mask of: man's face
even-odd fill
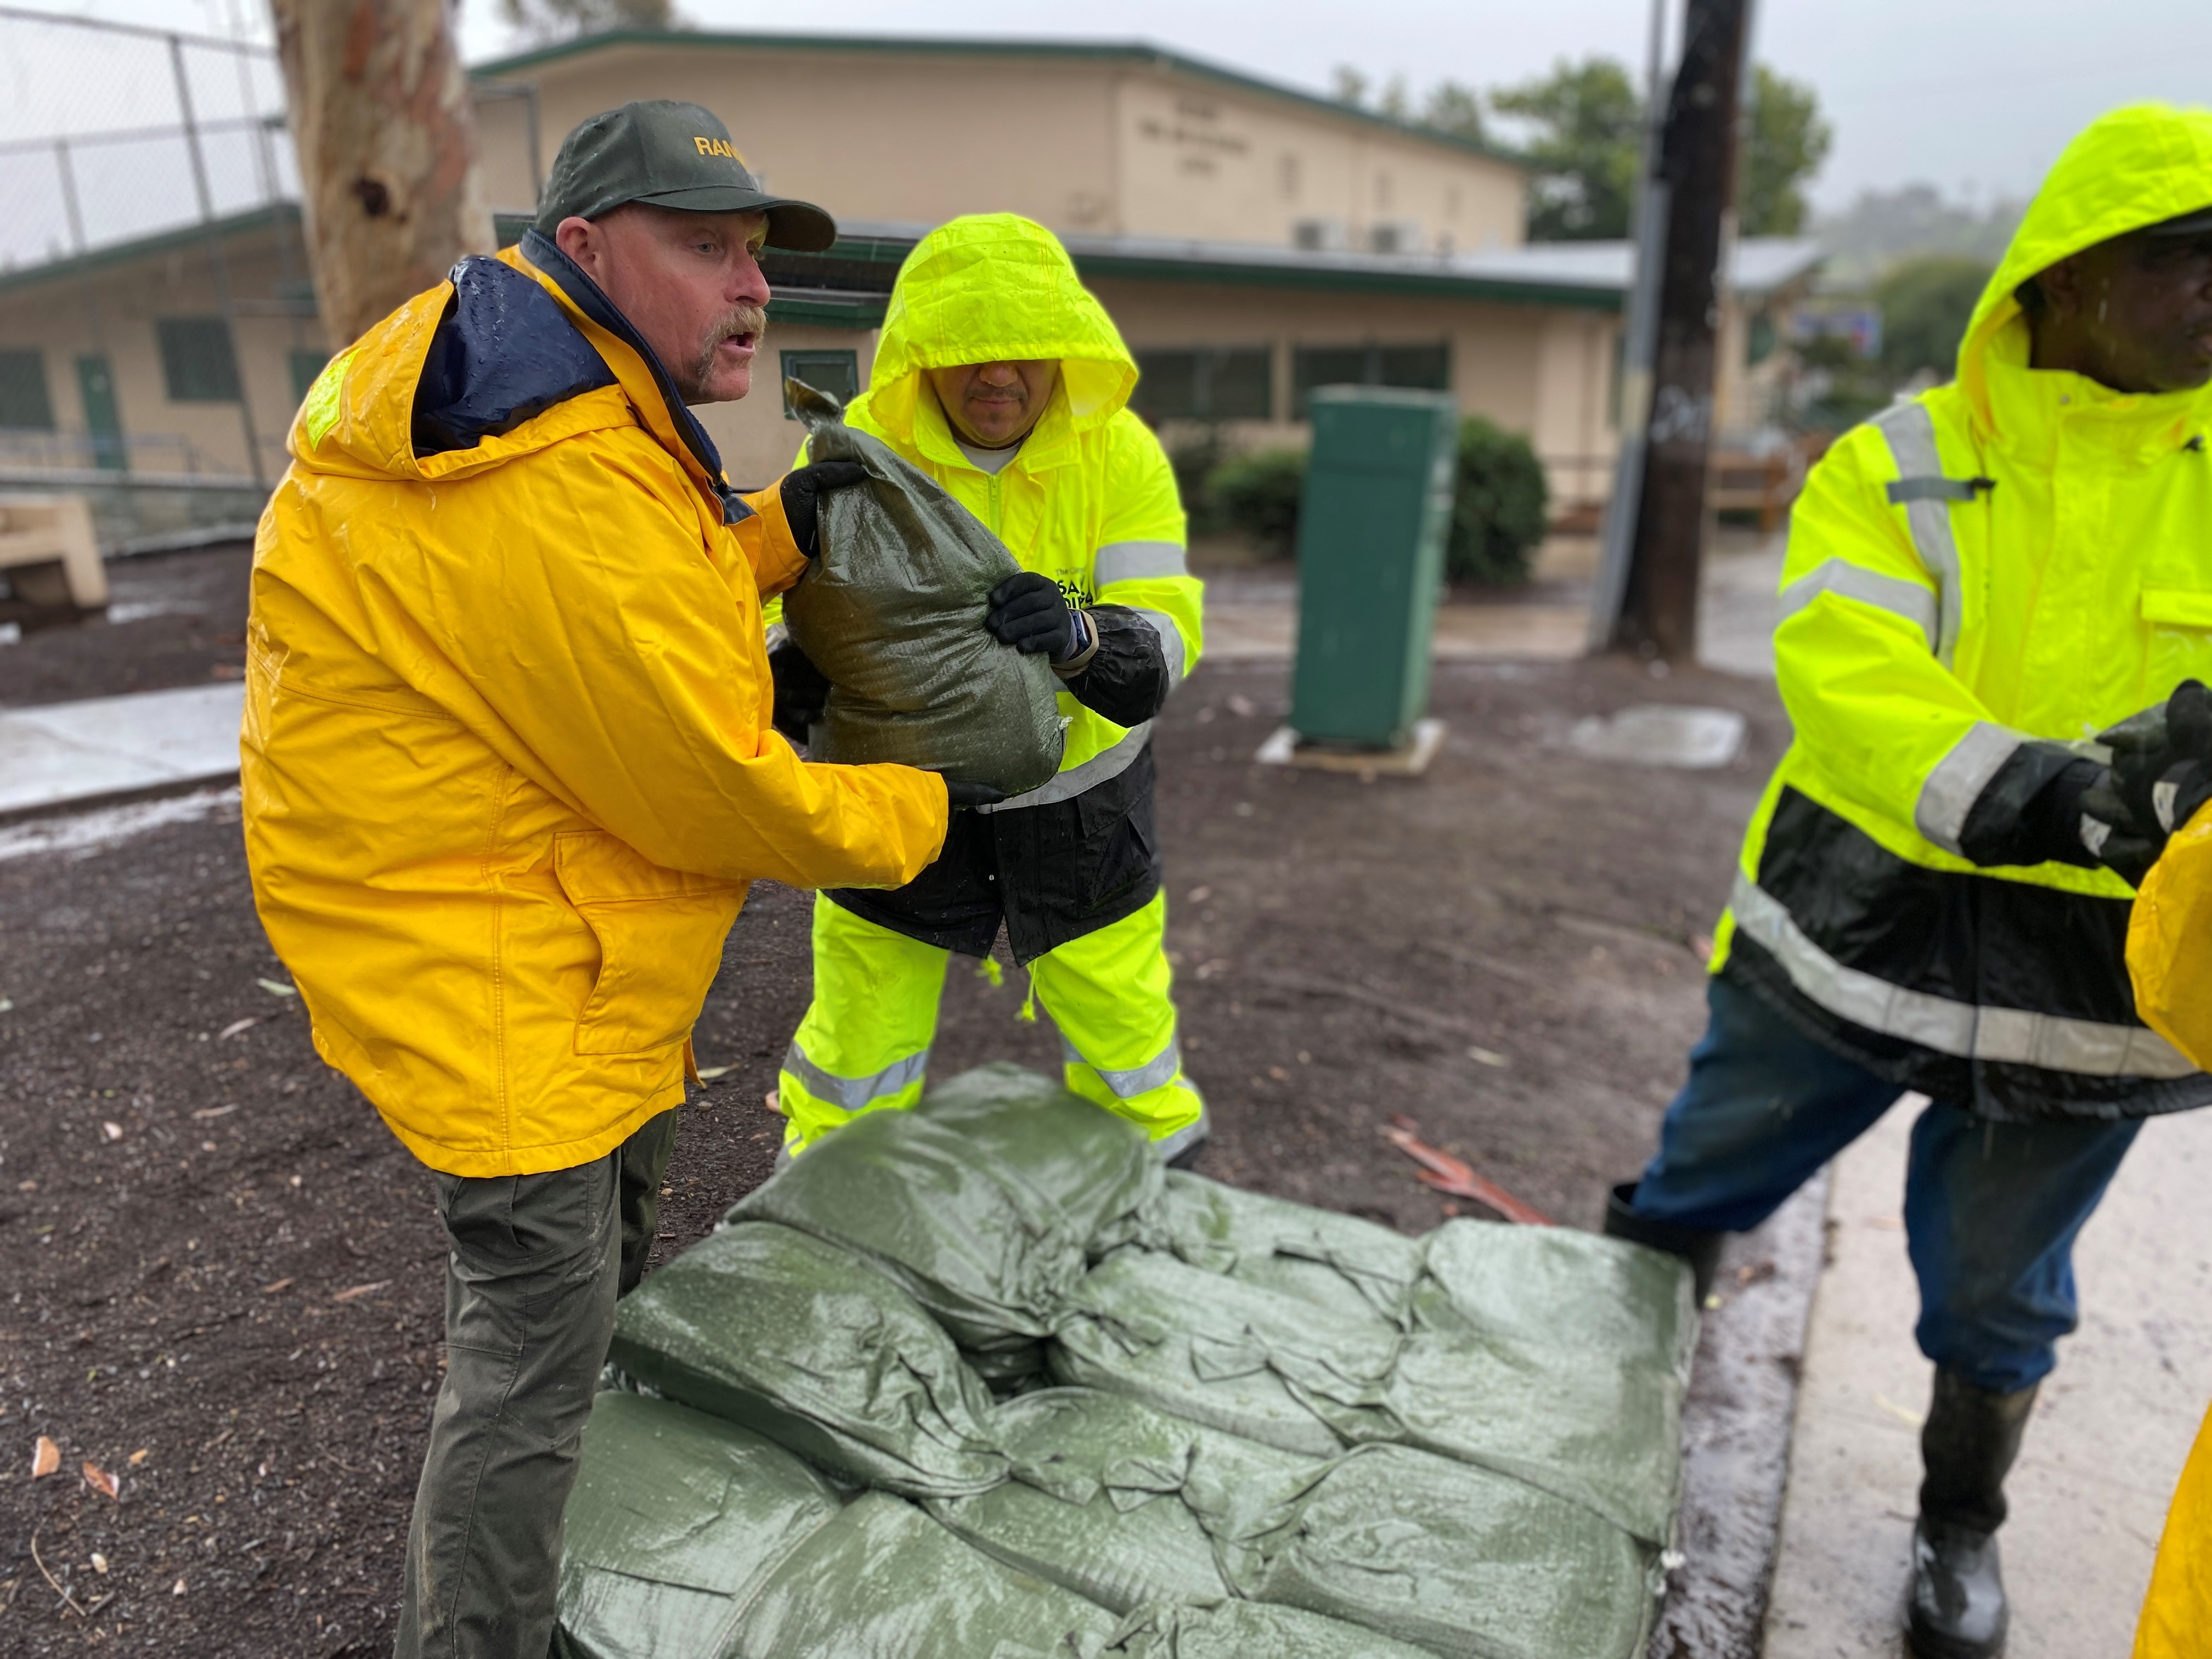
[[[592,221],[571,216],[556,228],[556,242],[602,289],[660,358],[688,404],[734,400],[748,395],[754,358],[764,334],[769,289],[757,260],[768,228],[763,213],[689,213],[631,203]]]
[[[927,370],[933,388],[956,432],[979,448],[1003,448],[1024,438],[1042,416],[1057,383],[1060,366],[1057,359],[1000,361]]]
[[[2042,273],[2038,279],[2048,307],[2036,323],[2036,366],[2071,369],[2123,392],[2153,393],[2196,389],[2212,381],[2212,232],[2185,236],[2157,236],[2137,231],[2093,246]]]

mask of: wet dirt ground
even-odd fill
[[[253,919],[233,801],[214,794],[127,840],[0,857],[0,1255],[8,1264],[0,1360],[0,1651],[33,1656],[100,1646],[194,1656],[370,1654],[389,1646],[404,1528],[440,1364],[441,1244],[426,1179],[351,1088],[315,1061],[286,975]],[[1203,665],[1159,725],[1161,813],[1187,1060],[1217,1123],[1203,1173],[1418,1231],[1476,1206],[1432,1193],[1379,1133],[1394,1115],[1567,1224],[1596,1226],[1606,1183],[1634,1174],[1702,1022],[1700,956],[1759,785],[1787,737],[1771,686],[1602,662],[1442,666],[1431,700],[1449,735],[1428,777],[1375,781],[1254,765],[1251,755],[1286,710],[1285,665]],[[659,1255],[682,1249],[769,1171],[779,1126],[760,1104],[807,995],[807,896],[764,884],[733,929],[697,1032],[702,1065],[728,1067],[687,1109],[664,1204]],[[1747,1444],[1729,1397],[1771,1415],[1808,1280],[1804,1248],[1753,1237],[1740,1245],[1707,1347],[1735,1330],[1739,1356],[1700,1375],[1710,1421],[1692,1432],[1692,1580],[1748,1523],[1731,1591],[1674,1620],[1671,1655],[1750,1653],[1731,1633],[1756,1613],[1759,1522],[1729,1515],[1779,1478],[1778,1445],[1699,1479],[1698,1437]],[[215,599],[131,622],[35,635],[0,651],[0,703],[202,681],[236,656],[236,553],[161,562]],[[1729,707],[1749,719],[1748,752],[1705,774],[1600,764],[1565,746],[1574,720],[1642,701]],[[1050,1069],[1058,1048],[1048,1025],[1022,1021],[1023,976],[957,960],[948,977],[938,1073],[1002,1057]],[[59,1447],[59,1472],[30,1479],[38,1436]],[[133,684],[100,664],[126,645]],[[118,1481],[108,1497],[84,1464]]]

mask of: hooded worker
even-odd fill
[[[905,767],[811,765],[773,730],[761,605],[805,568],[824,489],[857,481],[859,467],[824,462],[753,496],[735,493],[689,404],[744,396],[769,295],[756,258],[764,243],[818,250],[835,239],[827,215],[761,191],[717,118],[695,105],[649,101],[592,117],[564,142],[523,245],[494,258],[470,257],[337,356],[308,392],[289,437],[294,459],[259,524],[254,563],[241,776],[246,846],[260,918],[298,984],[320,1054],[356,1084],[402,1142],[432,1170],[448,1243],[446,1366],[409,1537],[398,1653],[542,1657],[551,1638],[562,1510],[621,1291],[643,1272],[697,1017],[750,882],[898,887],[936,857],[958,787]]]
[[[813,911],[814,998],[787,1053],[778,1091],[791,1155],[863,1110],[911,1106],[922,1090],[950,954],[988,957],[1000,929],[1061,1036],[1067,1086],[1143,1127],[1164,1158],[1182,1157],[1206,1133],[1203,1100],[1182,1071],[1166,955],[1151,723],[1200,653],[1201,584],[1187,573],[1185,520],[1171,470],[1157,437],[1126,407],[1139,373],[1117,331],[1050,231],[1012,214],[954,219],[919,242],[895,283],[867,390],[846,410],[847,423],[874,434],[942,485],[1003,542],[1024,570],[992,592],[987,625],[1003,641],[1048,656],[1060,678],[1059,707],[1069,722],[1061,769],[1043,788],[956,815],[941,857],[910,885],[891,891],[830,888]],[[778,650],[779,722],[801,729],[826,689],[788,644]]]
[[[2055,1345],[2078,1321],[2069,1250],[2145,1118],[2212,1101],[2212,1077],[2139,1018],[2123,957],[2148,840],[2094,737],[2212,668],[2212,113],[2145,105],[2113,112],[2085,130],[2053,167],[1972,315],[1952,384],[1900,403],[1844,436],[1811,475],[1790,527],[1776,642],[1778,683],[1796,733],[1753,816],[1713,957],[1709,1025],[1641,1180],[1615,1190],[1607,1231],[1685,1255],[1709,1281],[1724,1233],[1753,1227],[1910,1089],[1931,1097],[1914,1127],[1904,1218],[1923,1304],[1916,1336],[1937,1370],[1926,1425],[1906,1638],[1923,1659],[1985,1659],[2001,1650],[2008,1616],[1994,1536],[2007,1511],[2002,1486]]]

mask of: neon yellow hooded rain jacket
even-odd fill
[[[521,251],[462,262],[452,280],[405,304],[325,369],[291,430],[292,463],[260,521],[256,546],[241,767],[246,839],[260,918],[301,989],[319,1053],[359,1086],[410,1150],[436,1170],[475,1176],[544,1171],[589,1162],[682,1097],[690,1034],[752,877],[804,886],[902,884],[936,857],[948,823],[943,781],[905,767],[807,765],[771,730],[760,594],[786,587],[803,567],[774,489],[737,498],[705,436],[624,319],[556,247],[532,232]]]
[[[1138,380],[1138,368],[1102,305],[1084,288],[1066,252],[1048,229],[1018,216],[995,213],[957,218],[928,234],[905,259],[891,295],[867,390],[846,411],[848,423],[881,438],[954,495],[1000,538],[1024,568],[1053,578],[1074,605],[1110,604],[1132,608],[1158,633],[1172,678],[1179,680],[1195,665],[1200,653],[1202,583],[1187,573],[1185,518],[1171,468],[1157,437],[1126,404]],[[923,370],[980,362],[1058,358],[1061,366],[1059,390],[1013,459],[994,477],[963,455]],[[1012,810],[1066,799],[1127,769],[1149,740],[1150,722],[1125,729],[1062,690],[1058,705],[1071,721],[1060,777],[998,810]]]
[[[1792,518],[1775,642],[1778,684],[1796,733],[1752,822],[1713,963],[1879,1074],[1994,1116],[2134,1115],[2204,1103],[2212,1081],[2137,1018],[2123,959],[2132,896],[2116,875],[2063,864],[1980,869],[1965,855],[1960,837],[2018,781],[2033,740],[2073,744],[2167,696],[2184,677],[2212,678],[2212,392],[2127,397],[2069,374],[2031,371],[2019,285],[2075,251],[2212,204],[2212,112],[2144,105],[2115,112],[2087,127],[2056,163],[1980,301],[1960,351],[1957,379],[1848,433],[1814,471]]]

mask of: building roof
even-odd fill
[[[473,66],[468,71],[473,79],[493,80],[588,53],[623,46],[676,46],[686,50],[801,51],[894,55],[981,56],[1115,63],[1180,75],[1382,130],[1409,139],[1477,155],[1522,169],[1527,159],[1504,147],[1404,121],[1139,40],[1089,40],[981,37],[616,30],[564,41]]]
[[[0,294],[74,277],[136,260],[206,246],[210,233],[223,239],[299,223],[301,215],[295,201],[282,200],[221,216],[210,222],[191,221],[139,237],[107,244],[58,258],[0,271]]]

